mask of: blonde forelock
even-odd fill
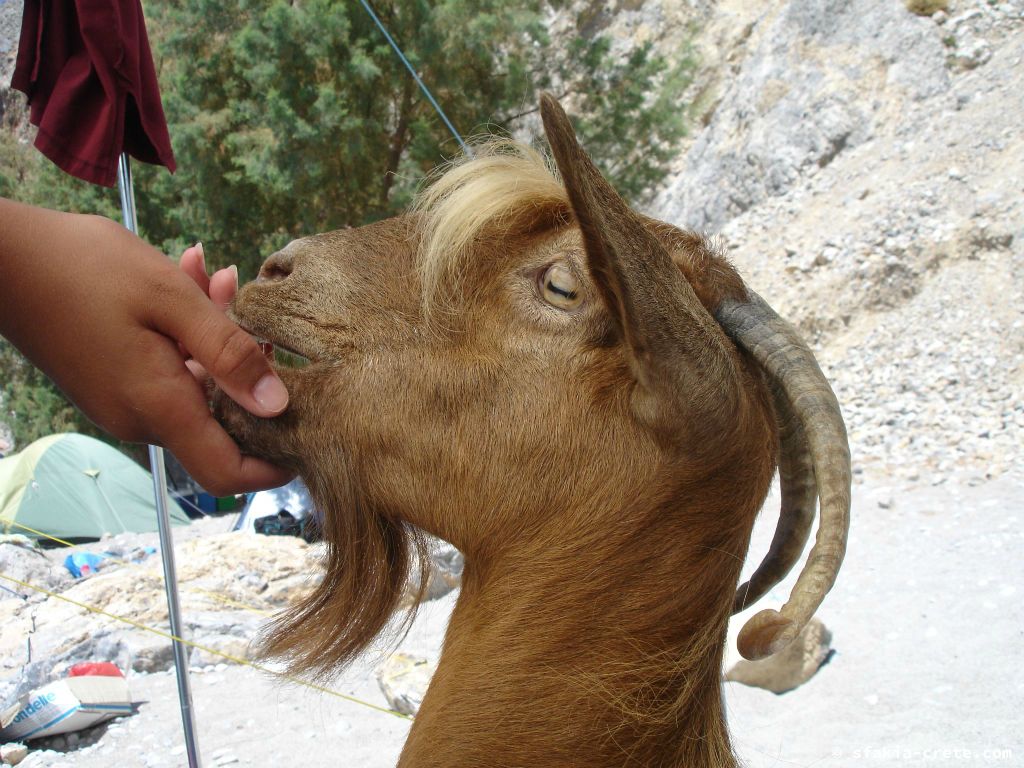
[[[473,261],[476,243],[483,239],[499,239],[533,232],[568,220],[570,208],[567,194],[550,160],[540,152],[525,144],[508,139],[491,139],[473,146],[471,155],[451,162],[436,173],[435,178],[417,197],[413,209],[420,214],[421,239],[418,263],[423,287],[424,310],[430,312],[460,293],[466,269]]]

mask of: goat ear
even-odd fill
[[[713,387],[720,386],[721,377],[712,374],[730,369],[720,329],[697,297],[691,285],[654,234],[605,179],[579,145],[568,117],[551,94],[541,95],[541,113],[546,135],[583,237],[589,272],[631,353],[634,374],[644,390],[659,401],[671,400],[677,414],[680,399],[688,406],[701,401],[694,389],[705,390],[713,397]]]

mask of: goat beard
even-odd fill
[[[302,476],[322,517],[322,532],[325,543],[324,577],[314,591],[278,616],[262,633],[255,646],[259,655],[286,661],[292,671],[321,679],[329,678],[382,634],[393,641],[405,635],[427,583],[429,558],[424,534],[404,521],[377,508],[360,493],[350,458],[341,449],[326,447],[318,453],[316,466],[307,466]],[[410,578],[414,565],[418,565],[418,585],[408,610],[401,615],[395,613],[409,585],[417,582]]]
[[[424,533],[374,502],[362,491],[368,484],[360,481],[356,457],[342,444],[323,441],[312,451],[287,436],[299,431],[303,408],[292,407],[273,420],[256,419],[218,389],[211,396],[215,416],[246,452],[298,471],[308,488],[321,518],[320,529],[326,548],[323,561],[324,577],[310,594],[282,612],[262,631],[254,646],[260,657],[284,660],[292,671],[325,680],[355,658],[379,635],[400,638],[410,625],[428,581],[429,557]],[[296,401],[308,389],[323,391],[320,376],[287,371],[280,371]],[[401,615],[395,613],[410,585],[416,585],[408,611]],[[418,567],[418,581],[410,578],[414,566]]]

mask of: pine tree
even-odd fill
[[[265,256],[295,236],[366,223],[402,210],[426,173],[458,152],[459,146],[363,8],[357,2],[261,0],[182,0],[153,6],[150,25],[180,170],[174,178],[148,170],[138,172],[140,215],[151,237],[172,251],[201,238],[217,262],[238,262],[249,276]],[[661,177],[684,128],[684,110],[675,103],[693,68],[688,58],[669,71],[647,46],[638,47],[622,62],[611,56],[608,38],[579,36],[566,45],[552,40],[547,30],[552,6],[533,0],[513,4],[494,0],[380,0],[375,10],[460,132],[514,131],[525,126],[543,88],[567,98],[577,113],[588,116],[577,125],[585,143],[623,193],[636,201]]]

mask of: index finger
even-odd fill
[[[206,370],[225,393],[251,413],[264,417],[274,416],[284,411],[288,401],[287,391],[256,341],[237,325],[226,317],[194,283],[175,269],[166,275],[176,300],[155,303],[151,311],[156,329],[178,341]]]
[[[209,278],[206,271],[205,257],[202,245],[200,242],[184,250],[179,260],[179,268],[186,274],[193,279],[204,293],[209,293]]]

